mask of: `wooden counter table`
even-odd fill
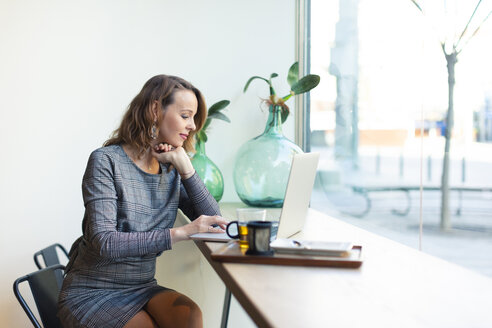
[[[261,327],[452,327],[492,327],[492,279],[461,267],[358,228],[310,209],[305,227],[296,237],[302,239],[337,241],[350,241],[357,245],[362,245],[364,264],[358,269],[262,265],[254,264],[224,263],[213,261],[210,257],[211,252],[222,247],[223,243],[194,241],[228,288],[257,325]],[[234,217],[233,205],[221,205],[224,217]]]

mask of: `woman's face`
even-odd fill
[[[193,92],[189,90],[179,90],[174,93],[174,103],[167,106],[164,110],[163,117],[159,127],[159,134],[158,141],[167,143],[175,147],[183,146],[184,141],[187,139],[190,132],[196,129],[194,118],[197,112],[198,104],[197,98]]]

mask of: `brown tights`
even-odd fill
[[[201,310],[196,303],[186,296],[175,291],[165,291],[155,295],[144,307],[141,311],[136,314],[123,328],[161,328],[174,327],[179,328],[183,327],[190,328],[202,328],[203,326]]]

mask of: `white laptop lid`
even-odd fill
[[[316,174],[319,158],[319,153],[304,153],[294,155],[291,168],[285,195],[278,228],[277,238],[288,238],[302,230],[305,222]]]

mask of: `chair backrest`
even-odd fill
[[[41,328],[41,326],[22,296],[19,290],[19,284],[25,281],[28,281],[32,295],[36,304],[42,323],[44,327],[52,328],[62,327],[57,316],[57,307],[58,297],[63,279],[59,279],[60,276],[63,277],[63,275],[57,275],[56,272],[62,272],[65,267],[60,264],[48,267],[19,278],[15,280],[13,287],[14,293],[20,304],[35,327]]]
[[[54,244],[49,246],[39,251],[34,254],[34,261],[39,270],[40,269],[55,265],[60,264],[59,258],[57,252],[58,247],[65,255],[67,259],[69,258],[68,254],[65,248],[59,243]],[[59,270],[55,272],[55,273],[59,281],[63,281],[63,273]],[[39,258],[41,257],[44,262],[44,266],[40,263]]]
[[[38,269],[42,269],[44,267],[52,266],[58,264],[60,264],[59,258],[57,254],[56,248],[59,248],[65,255],[68,259],[68,254],[66,250],[61,244],[56,243],[54,244],[49,246],[39,251],[34,254],[34,261]],[[38,261],[39,257],[42,257],[44,262],[44,266]]]

